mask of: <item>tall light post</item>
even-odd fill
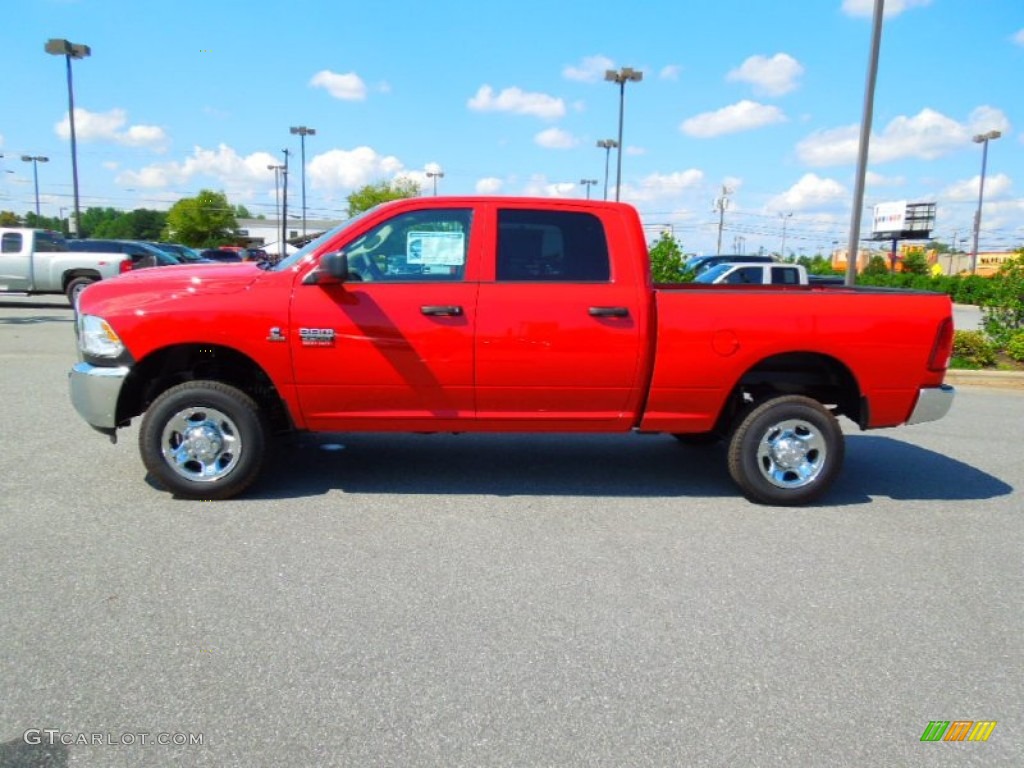
[[[989,141],[1000,138],[1002,134],[997,130],[993,130],[986,133],[973,136],[973,142],[983,144],[983,155],[979,189],[978,206],[974,217],[973,242],[971,260],[971,271],[973,275],[976,271],[979,243],[979,238],[986,170],[988,145]]]
[[[290,133],[294,135],[296,134],[300,135],[302,171],[301,174],[302,196],[302,225],[303,239],[306,235],[306,212],[305,157],[305,137],[308,135],[315,135],[317,130],[304,126],[290,127]]]
[[[91,56],[91,50],[89,46],[82,44],[75,44],[63,39],[51,39],[46,42],[44,48],[47,53],[54,55],[64,55],[66,59],[69,108],[69,115],[73,180],[75,235],[80,234],[80,213],[75,124],[71,60]]]
[[[267,168],[274,171],[275,185],[275,216],[281,216],[280,203],[280,195],[279,191],[280,183],[280,172],[284,170],[285,166],[283,165],[268,165]],[[283,244],[282,244],[279,249],[282,258],[284,257]]]
[[[604,200],[608,200],[608,189],[609,167],[610,150],[619,146],[617,141],[613,139],[606,139],[602,140],[597,140],[596,147],[605,149],[606,153],[605,173],[604,184]]]
[[[626,82],[641,82],[644,73],[629,67],[623,67],[619,70],[606,70],[605,77],[606,81],[617,83],[620,87],[619,121],[618,126],[617,172],[615,201],[619,201],[621,188],[622,148],[623,138],[624,94]]]
[[[597,184],[597,180],[591,179],[581,179],[580,184],[585,186],[586,190],[586,199],[589,200],[590,198],[590,187]]]
[[[41,217],[40,210],[39,185],[38,180],[38,162],[48,162],[50,158],[43,156],[36,156],[22,155],[20,160],[27,162],[33,162],[35,199],[36,216]]]
[[[790,212],[785,214],[781,213],[778,214],[783,223],[781,248],[780,251],[780,255],[782,259],[786,258],[785,252],[786,230],[788,219],[794,214]]]
[[[288,168],[290,151],[286,148],[282,150],[285,158],[285,162],[281,171],[283,178],[283,189],[281,219],[281,230],[282,234],[281,243],[281,258],[287,257],[287,206],[288,184]]]
[[[444,178],[444,172],[439,170],[437,171],[427,171],[426,176],[432,180],[433,186],[433,196],[437,196],[437,178]]]

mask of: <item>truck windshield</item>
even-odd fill
[[[375,210],[377,206],[362,212],[339,225],[327,231],[319,237],[311,241],[299,250],[283,259],[272,268],[276,271],[282,271],[288,269],[297,264],[308,255],[316,251],[326,242],[332,239],[339,233],[355,224]]]
[[[725,273],[732,269],[734,265],[728,264],[720,264],[709,268],[701,273],[695,278],[694,282],[705,284],[713,284]]]

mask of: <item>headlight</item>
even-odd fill
[[[116,333],[106,320],[100,317],[91,315],[79,315],[77,322],[79,348],[86,355],[103,358],[117,358],[124,350],[124,346]]]

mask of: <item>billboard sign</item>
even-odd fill
[[[898,233],[904,231],[906,219],[907,203],[905,200],[896,202],[881,203],[874,206],[872,234],[877,235],[887,233]]]

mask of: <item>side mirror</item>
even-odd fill
[[[316,284],[320,285],[345,283],[353,278],[349,270],[347,255],[342,250],[328,253],[321,257],[318,268],[311,272],[305,282],[309,284]]]

